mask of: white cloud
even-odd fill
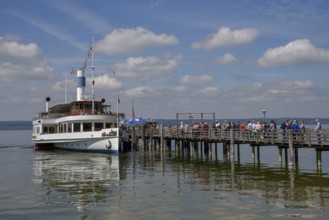
[[[121,29],[115,30],[106,36],[101,40],[95,44],[95,49],[100,52],[107,54],[124,54],[143,50],[144,49],[152,47],[159,47],[176,44],[178,41],[176,37],[172,35],[162,34],[157,35],[151,31],[148,30],[141,27],[138,27],[134,29]]]
[[[114,77],[110,77],[108,74],[106,75],[99,76],[94,78],[95,84],[96,87],[97,85],[97,88],[104,89],[118,89],[122,87],[122,83],[115,78]],[[90,81],[91,83],[91,79],[87,79]]]
[[[202,40],[198,42],[195,42],[191,45],[192,49],[199,50],[203,49],[208,50],[225,47],[233,46],[250,43],[251,42],[259,35],[259,31],[256,29],[248,28],[233,30],[227,27],[222,27],[215,33],[213,33],[209,35]]]
[[[10,56],[12,57],[25,59],[28,58],[32,58],[36,56],[40,53],[40,51],[38,47],[35,43],[25,44],[26,45],[17,43],[19,42],[11,41],[1,41],[0,39],[0,56]]]
[[[205,87],[207,88],[203,88],[198,91],[202,94],[208,95],[211,94],[214,94],[218,92],[218,88],[216,87]]]
[[[177,62],[174,58],[162,59],[161,59],[157,57],[151,56],[149,57],[135,57],[127,58],[125,62],[119,63],[114,64],[114,69],[116,69],[117,75],[119,77],[137,78],[142,79],[147,79],[159,76],[175,70],[177,66]]]
[[[256,82],[254,83],[250,86],[251,90],[258,90],[262,88],[263,86],[263,84],[259,82]]]
[[[46,58],[42,56],[41,51],[37,45],[33,43],[23,44],[19,42],[13,41],[8,41],[4,38],[0,38],[0,59],[1,57],[0,66],[0,76],[2,80],[19,79],[48,79],[54,77],[54,71],[49,62]]]
[[[297,81],[285,81],[280,83],[279,86],[282,89],[284,89],[297,90],[302,89],[307,89],[315,87],[314,83],[313,82],[308,80],[306,81],[301,81],[295,80]]]
[[[200,84],[209,82],[213,80],[213,78],[212,77],[208,75],[196,76],[185,75],[181,80],[181,83],[186,84]]]
[[[237,59],[230,53],[226,53],[222,56],[217,57],[214,61],[214,63],[219,64],[233,64],[237,62]]]
[[[129,97],[143,97],[153,95],[155,91],[156,90],[150,87],[144,86],[140,86],[142,87],[138,87],[130,89],[126,91],[125,90],[125,94]]]
[[[245,97],[239,101],[245,102],[249,102],[247,103],[252,102],[262,102],[269,99],[267,98],[269,97],[267,97],[263,95],[258,95],[260,96],[253,96]]]
[[[322,63],[329,63],[329,50],[321,49],[322,48],[317,48],[307,39],[298,39],[280,47],[268,49],[260,59],[258,59],[258,64],[263,67],[276,66],[304,65],[308,65]]]

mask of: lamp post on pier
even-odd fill
[[[264,109],[260,111],[262,111],[264,122],[266,118],[266,112],[268,112]]]

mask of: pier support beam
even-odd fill
[[[279,157],[278,158],[279,162],[282,162],[282,148],[279,147]]]
[[[316,150],[316,156],[317,164],[317,168],[318,170],[322,170],[322,152],[320,150]]]
[[[234,149],[235,151],[234,146],[234,136],[233,129],[231,129],[230,132],[230,157],[233,161],[234,160],[235,154]]]
[[[293,136],[291,131],[289,131],[288,135],[289,133],[289,166],[294,166],[294,153],[293,140]]]
[[[166,149],[164,147],[164,128],[163,124],[161,124],[160,129],[160,149],[162,150]]]
[[[255,146],[253,145],[251,145],[252,151],[252,160],[254,164],[255,162]]]

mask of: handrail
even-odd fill
[[[252,130],[254,131],[235,129],[233,132],[233,141],[236,143],[241,143],[277,145],[289,145],[289,137],[288,133],[291,131],[294,145],[307,146],[309,147],[314,146],[318,146],[329,147],[329,129],[323,129],[319,132],[313,129],[309,129],[296,131],[289,129],[281,130],[283,129],[269,130]],[[154,138],[160,138],[161,135],[165,138],[170,139],[195,140],[214,142],[227,142],[231,140],[230,135],[231,129],[212,128],[204,129],[205,130],[197,129],[188,129],[187,132],[174,128],[165,127],[163,134],[162,135],[159,129],[153,128],[144,128],[144,136],[148,137],[150,135]],[[142,129],[136,129],[136,135],[142,136],[141,133]]]

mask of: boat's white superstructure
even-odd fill
[[[36,148],[51,147],[77,151],[115,152],[116,154],[119,150],[119,147],[123,140],[122,134],[119,128],[118,122],[124,119],[124,114],[114,113],[110,112],[110,106],[105,104],[105,99],[98,101],[94,101],[94,94],[92,94],[92,100],[86,100],[85,91],[85,81],[84,68],[76,71],[77,93],[77,100],[69,103],[58,104],[49,108],[48,105],[51,98],[46,98],[46,111],[39,113],[38,117],[33,119],[33,127],[32,142],[35,143]]]

